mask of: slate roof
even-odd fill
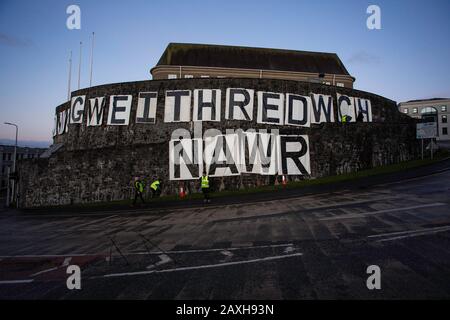
[[[160,59],[157,65],[192,66],[234,68],[265,70],[270,70],[332,74],[345,75],[350,75],[336,53],[330,53],[261,48],[218,45],[178,43],[170,43],[165,50]]]

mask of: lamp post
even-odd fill
[[[17,149],[18,131],[18,125],[9,122],[5,122],[4,124],[14,126],[16,129],[15,141],[14,154],[12,171],[15,176],[16,173],[16,165]],[[15,192],[15,180],[13,180],[12,185],[12,198],[14,201],[16,193]],[[9,180],[9,175],[8,178]]]

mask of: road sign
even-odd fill
[[[437,134],[437,127],[436,122],[430,122],[426,123],[418,123],[416,129],[416,138],[419,139],[425,139],[436,138]]]

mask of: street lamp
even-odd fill
[[[13,166],[12,170],[14,175],[16,172],[16,165],[17,149],[18,131],[18,125],[9,122],[5,122],[4,124],[13,126],[16,128],[15,143],[14,151]],[[13,194],[12,198],[15,199],[15,180],[13,180],[12,186]],[[8,179],[9,181],[9,176]],[[9,198],[8,201],[9,203]]]

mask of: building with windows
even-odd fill
[[[0,180],[0,190],[6,189],[7,185],[7,169],[9,168],[11,173],[12,169],[14,160],[14,146],[8,145],[0,145],[0,167],[1,171]],[[25,159],[32,159],[39,158],[40,154],[42,154],[46,149],[39,148],[17,147],[16,158],[19,161]]]
[[[154,80],[189,78],[263,78],[286,80],[295,80],[319,83],[341,87],[352,88],[355,78],[350,75],[337,54],[331,53],[300,51],[275,49],[217,45],[170,43],[165,50],[156,66],[150,70]]]
[[[412,100],[406,102],[402,102],[398,104],[399,111],[409,116],[414,118],[421,119],[431,118],[435,121],[437,121],[437,136],[436,140],[441,141],[450,140],[450,125],[449,121],[450,115],[450,98],[435,98],[431,99]]]

